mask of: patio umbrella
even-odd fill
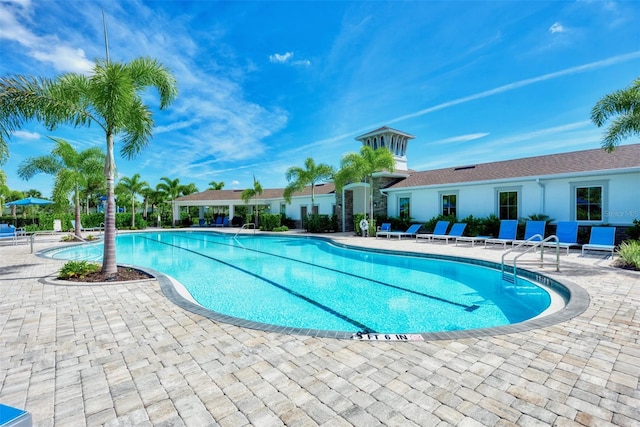
[[[6,203],[6,206],[20,206],[41,205],[45,205],[52,204],[55,203],[49,200],[31,197],[22,199]],[[33,223],[35,220],[35,215],[32,219]]]

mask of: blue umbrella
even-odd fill
[[[30,197],[22,199],[6,203],[7,206],[15,205],[16,206],[40,205],[54,204],[53,203],[53,202],[49,200],[31,197]]]
[[[22,199],[6,203],[7,206],[20,206],[41,205],[45,205],[52,204],[55,203],[49,200],[31,197]],[[33,223],[35,220],[35,215],[32,219]]]

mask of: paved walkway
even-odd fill
[[[30,411],[36,426],[204,426],[283,425],[306,426],[442,425],[473,426],[541,425],[640,426],[640,313],[640,273],[611,268],[607,259],[564,254],[561,273],[544,272],[560,280],[569,280],[587,290],[592,301],[585,312],[569,321],[540,329],[504,335],[423,342],[363,342],[262,332],[216,322],[184,310],[171,302],[162,294],[156,281],[135,284],[79,285],[73,286],[45,284],[42,278],[56,274],[63,262],[33,256],[28,245],[0,245],[0,402]],[[342,242],[373,247],[441,253],[499,261],[501,250],[380,239],[334,236]],[[41,236],[35,250],[60,244]]]

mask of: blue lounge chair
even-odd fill
[[[512,242],[516,239],[517,225],[517,220],[502,220],[500,224],[499,234],[497,238],[491,238],[485,240],[485,249],[488,244],[502,244],[505,249],[507,244]]]
[[[435,240],[445,240],[447,245],[450,239],[456,239],[462,235],[467,225],[466,223],[455,223],[452,227],[448,234],[442,235],[436,235],[434,234],[431,238],[431,243]]]
[[[512,241],[512,245],[514,246],[518,244],[525,244],[532,245],[543,240],[545,235],[546,221],[530,221],[532,220],[526,222],[524,238],[521,240],[516,240]]]
[[[200,218],[199,221],[199,226],[201,227],[205,227],[206,225],[206,220],[202,218]]]
[[[446,221],[442,220],[437,222],[432,233],[425,233],[416,235],[416,243],[419,238],[427,239],[427,241],[430,241],[432,236],[437,235],[446,235],[448,227],[449,227],[450,221]]]
[[[15,228],[13,225],[5,224],[0,224],[0,240],[9,240],[13,241],[14,246],[15,245],[17,241],[17,233]]]
[[[224,217],[220,216],[218,216],[214,225],[216,227],[222,227],[223,225],[223,223]]]
[[[422,224],[412,224],[405,232],[397,231],[390,231],[381,233],[381,235],[386,235],[388,239],[390,237],[395,237],[397,236],[399,240],[403,237],[414,237],[416,236],[418,231],[422,226]],[[376,238],[378,235],[378,233],[376,233]]]
[[[591,230],[590,239],[589,243],[582,246],[582,256],[584,256],[585,250],[604,251],[610,252],[613,258],[615,245],[615,227],[592,227]]]
[[[222,226],[224,227],[228,227],[229,225],[229,219],[228,217],[224,217]]]
[[[568,254],[571,247],[578,246],[580,245],[577,243],[578,225],[578,221],[559,221],[557,225],[556,232],[555,234],[559,242],[549,241],[544,243],[545,247],[555,247],[566,248]]]
[[[388,232],[391,232],[391,224],[389,223],[382,223],[379,230],[378,230],[376,234],[376,238],[380,235],[386,235],[388,239]]]

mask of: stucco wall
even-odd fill
[[[605,189],[603,204],[603,222],[580,222],[586,225],[601,224],[624,225],[632,225],[633,219],[640,219],[640,173],[563,177],[551,179],[541,179],[538,183],[535,178],[524,180],[453,186],[392,190],[388,191],[387,204],[387,216],[398,216],[398,202],[401,197],[410,197],[411,217],[416,221],[426,221],[441,214],[440,202],[442,193],[457,194],[457,217],[461,219],[470,215],[477,217],[485,217],[491,214],[498,214],[497,195],[498,190],[503,191],[516,190],[520,192],[518,217],[525,218],[534,214],[545,214],[557,221],[575,220],[575,197],[571,197],[575,190],[575,186],[604,185]]]

